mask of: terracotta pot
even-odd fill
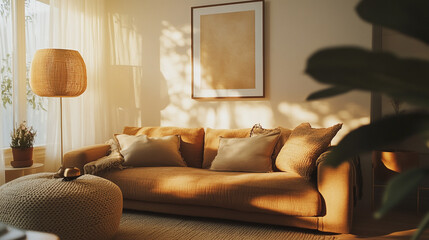
[[[32,161],[33,151],[33,147],[29,148],[12,148],[13,161],[11,161],[11,166],[15,168],[29,167],[33,165],[33,159]]]
[[[382,151],[381,154],[381,160],[385,167],[390,170],[396,172],[402,172],[411,168],[413,168],[419,166],[419,154],[415,152],[407,151]]]

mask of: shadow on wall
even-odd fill
[[[168,126],[228,128],[246,128],[260,122],[264,127],[275,127],[279,125],[289,128],[293,128],[303,122],[309,122],[315,127],[326,127],[340,122],[344,123],[343,130],[339,134],[348,132],[354,128],[369,122],[369,104],[369,95],[354,93],[348,95],[358,95],[358,99],[367,98],[366,102],[341,101],[342,97],[314,102],[304,102],[305,97],[313,90],[303,93],[298,99],[288,96],[288,92],[293,92],[293,85],[301,84],[291,80],[290,84],[292,88],[278,89],[277,85],[285,85],[285,83],[279,83],[278,79],[270,79],[270,73],[273,69],[269,68],[269,61],[266,65],[266,83],[267,97],[263,99],[221,100],[197,100],[191,99],[191,81],[192,77],[191,54],[191,40],[190,25],[184,25],[180,27],[175,26],[167,21],[163,21],[160,42],[160,69],[166,84],[165,89],[161,89],[161,92],[168,92],[170,103],[161,112],[161,125]],[[269,45],[266,49],[266,59],[269,59]],[[310,82],[306,76],[302,76],[303,79]],[[285,74],[285,79],[279,81],[288,81]]]
[[[141,27],[141,23],[147,20],[134,9],[127,8],[115,7],[113,12],[106,11],[108,41],[106,52],[108,52],[107,67],[106,71],[109,94],[109,105],[111,120],[111,128],[112,133],[122,132],[124,126],[160,125],[161,120],[160,111],[169,104],[169,96],[166,91],[165,80],[160,72],[154,76],[147,73],[160,68],[159,52],[155,51],[161,47],[151,44],[160,41],[155,41],[147,38],[153,38],[157,39],[160,34],[148,36],[143,34],[144,29]],[[109,3],[113,4],[114,0]],[[151,42],[150,46],[147,42]]]
[[[247,128],[258,122],[267,128],[279,126],[293,128],[303,122],[309,122],[315,127],[325,127],[341,122],[345,123],[336,140],[337,141],[350,130],[369,121],[369,95],[354,92],[340,97],[316,102],[305,102],[305,97],[312,92],[323,88],[303,73],[307,57],[320,45],[320,41],[330,43],[329,39],[308,38],[310,33],[290,34],[288,28],[293,29],[293,22],[282,19],[283,24],[279,26],[278,14],[270,6],[273,2],[266,2],[266,10],[271,12],[265,23],[265,71],[266,99],[220,100],[191,100],[191,28],[189,16],[190,5],[199,5],[191,2],[186,4],[171,1],[170,5],[159,5],[156,11],[146,11],[142,14],[141,9],[153,9],[148,1],[129,0],[126,7],[119,1],[110,0],[107,13],[108,25],[108,41],[109,63],[107,71],[112,125],[113,132],[120,132],[124,126],[166,126],[228,128]],[[321,28],[329,24],[313,26],[318,23],[302,21],[302,29]],[[292,15],[300,20],[301,16]],[[173,8],[175,15],[170,14]],[[273,19],[278,22],[272,24]]]

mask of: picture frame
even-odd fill
[[[264,0],[254,0],[250,1],[191,7],[192,65],[192,99],[241,98],[261,98],[265,97],[264,67]]]

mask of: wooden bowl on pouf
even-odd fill
[[[15,168],[18,168],[29,167],[33,165],[33,159],[32,161],[33,151],[33,147],[29,147],[31,148],[12,148],[13,161],[10,162],[11,166]]]

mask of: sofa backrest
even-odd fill
[[[181,135],[181,142],[180,151],[183,158],[189,167],[202,168],[208,169],[217,154],[219,146],[219,137],[230,138],[242,138],[249,137],[251,128],[241,129],[223,129],[201,128],[191,128],[169,127],[125,127],[123,131],[124,134],[133,135],[146,135],[150,137],[159,137],[171,135]],[[275,169],[275,160],[280,150],[288,138],[292,130],[280,127],[281,135],[273,153],[273,166]]]
[[[161,137],[171,135],[180,135],[181,137],[180,151],[183,158],[189,167],[201,168],[203,160],[204,128],[190,128],[168,127],[125,127],[123,131],[124,134],[133,135],[146,135],[150,137]]]

